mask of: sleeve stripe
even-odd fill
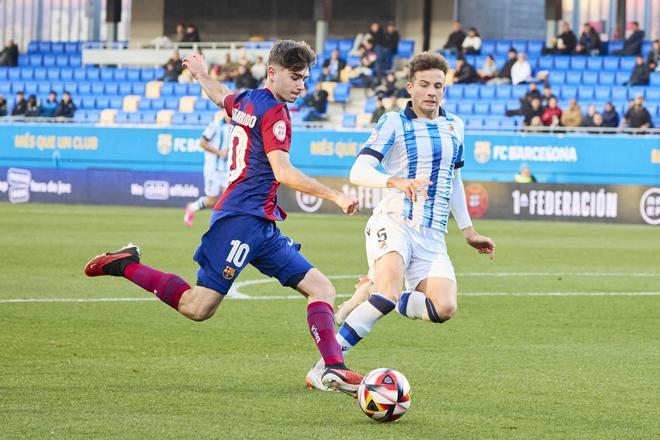
[[[459,161],[461,162],[456,162],[454,166],[454,169],[462,168],[464,165],[464,161]]]
[[[372,156],[381,161],[383,160],[384,156],[383,154],[373,149],[366,147],[361,150],[359,154],[363,154]]]
[[[204,135],[201,137],[208,142],[210,142],[210,139],[206,137],[208,136]]]

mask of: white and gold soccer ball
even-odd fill
[[[404,375],[398,371],[387,368],[381,368],[372,371],[365,375],[358,389],[358,400],[360,407],[365,414],[372,419],[381,422],[389,422],[397,420],[407,412],[410,406],[411,401],[410,399],[411,389],[408,381]]]

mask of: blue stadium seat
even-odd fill
[[[513,47],[519,53],[527,53],[527,41],[525,40],[513,40],[511,43],[511,47]]]
[[[594,87],[584,85],[578,88],[578,98],[581,100],[589,100],[593,99],[594,95]]]
[[[586,85],[596,85],[598,82],[598,72],[592,71],[583,71],[582,74],[582,83]]]
[[[200,96],[201,94],[201,86],[197,83],[189,83],[188,86],[188,95],[193,96]]]
[[[468,115],[472,114],[473,109],[473,105],[472,102],[469,102],[463,101],[458,103],[458,111],[459,115]]]
[[[18,58],[18,66],[21,67],[28,67],[29,65],[29,57],[26,55],[19,55]]]
[[[49,93],[51,89],[50,84],[49,82],[39,82],[38,85],[38,94],[41,95],[45,95]]]
[[[105,109],[109,108],[109,101],[110,101],[108,97],[97,97],[96,100],[96,108],[99,109]]]
[[[138,123],[138,124],[143,122],[141,113],[134,112],[130,112],[128,113],[127,114],[127,122],[132,123]]]
[[[500,125],[500,122],[501,118],[499,117],[488,117],[484,118],[483,123],[484,128],[489,129],[499,129]]]
[[[171,122],[173,125],[183,125],[186,123],[185,114],[176,112],[178,113],[174,113],[172,117]]]
[[[38,44],[38,51],[41,52],[50,52],[51,50],[51,42],[47,41],[39,41]]]
[[[495,53],[500,54],[507,54],[511,46],[511,42],[509,41],[503,40],[499,40],[497,41],[496,42]]]
[[[141,111],[142,118],[142,122],[152,124],[156,122],[157,116],[157,112],[153,111],[143,111],[142,113]]]
[[[631,72],[620,71],[616,73],[615,82],[615,84],[620,85],[621,85],[629,81]]]
[[[568,99],[575,98],[577,94],[577,87],[575,86],[566,85],[561,87],[561,99],[567,100]]]
[[[52,42],[51,44],[51,48],[50,52],[57,53],[63,53],[65,48],[65,46],[63,42]]]
[[[12,83],[2,81],[4,82],[0,82],[0,95],[7,97],[12,94]]]
[[[581,84],[582,78],[582,76],[581,71],[568,71],[566,74],[566,84],[573,85],[577,85]]]
[[[132,82],[131,90],[131,94],[140,96],[144,96],[145,92],[145,84],[137,82],[133,83]]]
[[[96,81],[100,80],[100,68],[96,68],[92,67],[94,68],[87,68],[86,71],[86,79],[89,81]]]
[[[344,58],[347,56],[347,55],[352,49],[354,41],[351,39],[344,39],[339,41],[339,46],[340,56]]]
[[[581,71],[586,69],[587,59],[583,56],[572,56],[570,62],[570,68],[574,70],[578,70]]]
[[[622,50],[623,48],[623,40],[618,40],[616,41],[610,41],[608,47],[608,54],[612,54],[616,51]]]
[[[150,81],[156,79],[155,72],[153,68],[141,68],[140,71],[140,77],[142,81]]]
[[[476,102],[473,109],[474,113],[474,114],[485,115],[489,114],[490,112],[490,107],[488,102]]]
[[[81,108],[88,109],[94,109],[96,104],[96,98],[93,96],[86,96],[81,99],[81,100],[80,104]]]
[[[8,74],[10,70],[15,70],[13,69],[12,69],[4,67],[0,67],[0,80],[5,80],[8,78]]]
[[[174,94],[174,87],[175,83],[170,82],[166,82],[162,84],[161,91],[161,96],[170,96]]]
[[[97,96],[105,94],[105,84],[101,82],[96,82],[91,84],[91,92],[92,94]]]
[[[183,96],[187,95],[188,91],[188,84],[184,83],[175,83],[174,86],[174,95],[177,96]]]
[[[540,55],[544,46],[545,42],[541,40],[529,40],[527,46],[527,52],[531,55]]]
[[[603,58],[603,69],[606,70],[615,71],[619,69],[619,57],[609,56],[607,56]]]
[[[24,92],[26,96],[39,94],[38,93],[38,82],[30,81],[26,82],[24,88]]]
[[[487,86],[481,86],[479,91],[481,99],[489,99],[491,100],[495,98],[496,87],[495,86],[491,86],[485,85]]]
[[[599,73],[599,84],[604,85],[610,86],[614,85],[615,81],[615,72],[607,71],[602,71],[600,72]]]
[[[481,53],[486,55],[493,54],[495,53],[496,43],[495,41],[491,40],[483,40],[482,43],[481,49]]]
[[[179,98],[177,97],[168,97],[165,101],[165,109],[177,110],[179,105]]]
[[[123,105],[123,97],[119,96],[112,96],[114,97],[110,97],[109,104],[109,108],[114,109],[121,109]]]
[[[151,102],[151,108],[154,110],[160,110],[165,108],[165,102],[164,98],[158,98],[156,99],[152,99]]]
[[[465,124],[468,129],[473,128],[482,128],[484,123],[483,118],[479,117],[469,117],[465,119]]]
[[[86,78],[86,71],[82,69],[75,69],[74,72],[74,79],[77,81],[84,81]]]
[[[506,117],[500,120],[500,127],[503,129],[513,130],[517,127],[516,123],[515,119],[514,119],[510,117]]]
[[[64,52],[71,54],[74,54],[79,52],[78,46],[78,42],[67,42],[65,43]]]
[[[450,102],[445,102],[443,106],[442,107],[445,111],[456,114],[458,109],[458,103],[454,101],[448,101]]]
[[[636,98],[638,96],[644,96],[645,92],[645,87],[636,86],[628,88],[628,92],[627,95],[629,100]]]
[[[568,70],[569,68],[570,57],[568,56],[558,56],[554,57],[554,69],[559,70]]]
[[[60,70],[57,68],[52,67],[47,70],[47,79],[52,80],[59,80],[60,76]]]
[[[98,110],[86,110],[86,121],[89,123],[96,123],[99,121],[101,112]]]
[[[463,91],[463,97],[468,100],[474,100],[478,99],[480,86],[478,85],[471,84],[471,85],[466,86]]]
[[[448,99],[461,99],[463,95],[463,88],[461,87],[456,87],[452,85],[453,86],[448,86],[445,90],[445,97]]]
[[[554,57],[550,56],[541,56],[539,59],[538,65],[539,69],[544,70],[549,70],[553,69],[554,65]]]
[[[372,113],[374,112],[376,108],[377,100],[374,98],[370,98],[365,101],[364,112],[367,113]],[[445,94],[446,97],[449,90],[449,88],[447,88]],[[200,104],[200,101],[197,101],[195,107],[197,110],[197,104]],[[201,108],[198,110],[205,110],[205,108]]]
[[[355,114],[351,113],[346,113],[343,115],[342,122],[342,127],[345,128],[355,128],[357,120],[357,116]]]
[[[627,98],[627,88],[623,86],[613,86],[611,89],[611,99],[614,101],[625,101]]]
[[[68,68],[61,68],[60,71],[60,79],[64,81],[70,81],[74,80],[73,74],[74,70],[71,68],[66,67]]]
[[[151,108],[151,100],[147,99],[141,99],[138,104],[138,110],[142,111],[143,110],[150,110]]]
[[[620,59],[619,68],[620,70],[624,70],[630,73],[632,71],[635,66],[636,62],[636,58],[634,57],[623,57]]]
[[[642,44],[641,52],[645,59],[647,58],[648,54],[652,49],[652,41],[644,41]],[[658,128],[657,125],[656,128]]]
[[[398,44],[398,56],[404,58],[411,58],[414,53],[414,40],[400,40]]]
[[[323,53],[326,54],[330,54],[333,50],[338,49],[339,49],[339,44],[338,40],[331,40],[329,39],[325,41]]]
[[[199,117],[198,123],[201,124],[207,124],[213,120],[215,115],[215,111],[208,111],[206,112],[198,113]],[[189,121],[190,122],[195,114],[187,114],[187,121]]]
[[[121,95],[125,95],[123,96],[130,95],[132,92],[132,84],[127,82],[120,82],[118,86],[118,94]]]
[[[660,72],[656,73],[652,73],[650,77],[650,86],[660,86]]]
[[[556,85],[564,84],[566,81],[566,71],[555,70],[551,71],[549,77],[549,81],[553,84],[558,84]]]
[[[529,88],[529,86],[525,85],[514,85],[516,86],[512,86],[512,95],[511,93],[512,98],[514,98],[518,99],[522,97],[528,92]]]
[[[503,99],[505,100],[510,98],[511,96],[511,91],[512,87],[509,85],[498,85],[496,89],[496,98],[499,99]]]
[[[339,83],[335,86],[334,93],[334,101],[340,103],[344,103],[348,102],[350,94],[350,83]]]
[[[38,41],[31,41],[28,43],[28,47],[27,49],[28,53],[33,52],[38,52],[39,50]]]
[[[649,102],[660,102],[660,88],[654,87],[647,87],[645,93],[645,99]]]
[[[21,77],[21,70],[23,69],[16,68],[12,68],[14,69],[9,69],[8,74],[8,79],[11,81],[15,81],[20,79]]]
[[[78,93],[81,94],[92,94],[91,89],[92,83],[88,82],[78,82]]]
[[[592,70],[599,71],[603,69],[603,57],[594,56],[593,57],[589,57],[587,60],[587,69]]]
[[[87,122],[87,110],[82,109],[78,109],[74,114],[73,117],[73,121],[79,123],[83,123]]]
[[[104,68],[100,69],[100,80],[104,82],[109,82],[113,80],[114,76],[113,68]]]
[[[136,82],[140,81],[140,69],[136,68],[129,68],[127,71],[126,80],[132,82]]]
[[[118,123],[127,123],[128,121],[128,113],[121,111],[120,111],[116,113],[115,118],[115,122]]]
[[[11,86],[11,93],[9,94],[15,94],[20,91],[24,93],[25,83],[21,81],[13,81],[9,83]]]
[[[506,102],[504,101],[492,101],[490,105],[490,113],[496,115],[504,115],[506,110]]]
[[[126,81],[127,79],[127,69],[125,68],[115,68],[113,74],[113,79],[116,81]]]
[[[19,69],[15,69],[13,70],[18,70],[20,74],[20,79],[25,81],[26,80],[32,80],[34,77],[34,68],[26,67],[24,67]]]
[[[70,94],[75,95],[79,94],[78,91],[78,83],[73,81],[67,81],[65,82],[64,83],[64,87]]]
[[[30,54],[28,57],[30,66],[38,67],[42,65],[42,60],[43,58],[41,54]]]
[[[56,57],[56,66],[61,67],[66,67],[69,65],[68,61],[68,57],[65,55],[57,54]]]
[[[599,86],[595,88],[595,99],[602,101],[606,101],[610,99],[610,87],[606,86]]]

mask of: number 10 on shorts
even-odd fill
[[[239,268],[244,264],[247,256],[249,252],[249,245],[242,243],[238,240],[233,240],[229,243],[233,246],[232,247],[226,260],[227,262],[232,264]]]

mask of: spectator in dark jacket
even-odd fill
[[[36,97],[35,95],[30,95],[27,101],[26,108],[25,116],[28,117],[36,117],[40,116],[40,107],[39,102]]]
[[[41,108],[41,117],[54,117],[58,106],[59,105],[57,101],[57,95],[55,91],[50,91],[47,100],[42,103]]]
[[[15,44],[13,39],[9,39],[6,43],[4,49],[0,53],[0,66],[14,67],[18,65],[18,59],[19,53],[18,46]]]
[[[390,21],[387,23],[386,30],[383,37],[383,45],[388,51],[391,57],[395,56],[398,52],[398,46],[400,39],[399,33],[396,28],[394,23]]]
[[[201,40],[199,33],[196,27],[192,24],[188,24],[186,28],[186,32],[183,38],[182,42],[200,42]]]
[[[322,84],[320,83],[316,83],[314,91],[311,93],[307,94],[303,100],[303,106],[310,108],[310,111],[305,119],[308,121],[318,121],[323,119],[327,111],[328,101],[328,93],[322,89]]]
[[[465,83],[463,84],[478,83],[480,78],[477,72],[473,66],[472,66],[462,58],[458,58],[456,62],[454,81],[456,83]]]
[[[24,93],[22,92],[17,92],[16,97],[15,104],[12,110],[11,115],[12,116],[21,116],[25,114],[27,107],[27,102],[24,97]]]
[[[557,99],[556,95],[553,94],[552,89],[550,84],[546,83],[543,88],[543,93],[541,97],[542,106],[547,108],[550,98],[554,98]]]
[[[502,69],[498,72],[496,77],[489,81],[488,84],[502,84],[511,83],[511,70],[514,64],[516,63],[518,55],[515,49],[511,48],[508,52],[508,58]]]
[[[644,98],[640,95],[635,98],[633,105],[629,108],[624,117],[624,124],[630,128],[651,128],[653,127],[649,111],[643,106]]]
[[[376,102],[376,106],[374,111],[372,114],[371,123],[377,123],[381,116],[386,113],[386,110],[384,106],[382,98],[378,97]]]
[[[73,118],[74,114],[77,109],[76,105],[72,102],[70,93],[65,90],[62,96],[62,99],[55,113],[55,117]]]
[[[575,34],[570,27],[570,24],[565,20],[562,24],[562,33],[558,35],[553,45],[555,50],[551,52],[564,55],[570,55],[575,51],[577,43],[577,38]]]
[[[653,43],[652,49],[649,53],[647,57],[647,63],[651,71],[660,71],[660,40],[654,40]]]
[[[600,37],[593,27],[589,23],[585,23],[583,27],[583,31],[580,37],[579,43],[576,47],[576,54],[585,55],[596,55],[600,54],[602,47]]]
[[[531,121],[536,117],[541,117],[544,111],[541,105],[541,100],[537,97],[532,99],[530,105],[522,109],[522,113],[524,117],[524,125],[527,126],[531,125]]]
[[[611,102],[607,102],[604,107],[602,114],[603,122],[603,126],[607,127],[611,127],[615,128],[619,126],[619,116]]]
[[[5,100],[4,96],[0,95],[0,117],[5,116],[6,116],[8,111],[8,107],[6,99]]]
[[[636,63],[631,73],[631,75],[627,85],[632,86],[648,85],[651,72],[650,68],[645,62],[643,55],[637,55],[636,59]]]
[[[253,89],[257,87],[257,82],[245,65],[240,65],[238,68],[238,76],[236,77],[235,84],[236,89]]]
[[[449,36],[444,46],[445,53],[451,53],[456,54],[461,53],[462,49],[462,45],[466,35],[462,28],[460,21],[455,21],[453,25],[453,32]]]
[[[330,58],[325,60],[322,66],[324,69],[328,68],[327,72],[328,78],[323,80],[330,81],[340,81],[340,72],[344,69],[346,65],[346,61],[340,58],[340,51],[336,49],[331,52]]]
[[[170,64],[172,65],[173,75],[176,75],[177,79],[180,74],[181,74],[183,69],[182,62],[179,51],[176,48],[173,52],[171,57],[164,66],[167,70],[167,65]]]
[[[641,48],[644,40],[645,32],[639,29],[639,24],[636,20],[632,24],[632,32],[630,36],[624,41],[623,49],[615,52],[615,54],[620,55],[636,55],[641,53]]]
[[[379,98],[398,96],[399,92],[396,85],[397,81],[395,74],[391,72],[386,75],[386,76],[382,83],[376,87],[374,91]]]

